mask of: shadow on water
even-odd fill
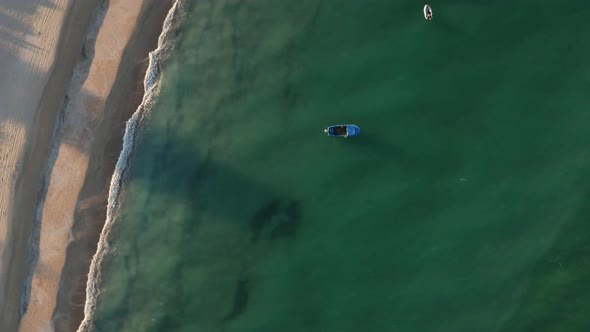
[[[249,294],[248,283],[249,283],[248,279],[242,277],[238,279],[236,285],[236,289],[232,308],[229,314],[222,318],[224,322],[232,320],[239,316],[245,310],[248,303]]]
[[[256,239],[267,225],[267,220],[285,217],[287,220],[274,220],[279,225],[300,219],[302,214],[300,202],[296,198],[285,196],[264,184],[233,168],[216,161],[214,150],[202,150],[191,141],[184,138],[180,138],[169,132],[162,135],[156,130],[151,130],[143,135],[140,150],[133,161],[144,166],[133,167],[130,173],[131,183],[155,193],[154,198],[159,197],[172,201],[176,204],[184,204],[196,207],[200,212],[216,216],[221,220],[250,228]],[[244,219],[244,215],[252,217]]]
[[[406,227],[415,227],[415,223],[430,219],[446,208],[449,203],[446,192],[450,183],[458,183],[457,175],[462,163],[462,159],[451,151],[428,149],[407,143],[407,141],[396,143],[395,138],[372,133],[369,128],[363,127],[364,131],[357,137],[349,138],[341,143],[350,146],[351,152],[356,154],[363,159],[362,165],[350,170],[350,174],[358,171],[358,167],[362,168],[363,172],[358,181],[370,180],[378,176],[383,178],[383,184],[390,183],[394,178],[397,188],[390,188],[392,213],[400,230]]]
[[[409,157],[407,150],[396,144],[391,140],[386,139],[384,136],[380,136],[373,133],[368,129],[363,128],[363,130],[359,136],[355,137],[348,137],[346,143],[355,148],[370,154],[381,155],[389,157],[394,156],[398,158],[404,159]]]
[[[131,168],[121,215],[115,226],[115,234],[135,234],[126,240],[126,250],[121,249],[109,260],[125,271],[125,286],[116,291],[125,293],[111,311],[103,309],[95,321],[97,331],[122,330],[127,322],[119,320],[147,299],[141,290],[146,286],[148,272],[142,270],[146,259],[156,263],[160,257],[146,256],[146,237],[152,237],[150,229],[157,230],[157,237],[149,240],[151,246],[161,246],[175,255],[173,267],[165,274],[178,279],[194,270],[208,271],[200,274],[201,282],[209,285],[206,292],[189,289],[200,283],[170,283],[168,288],[157,292],[164,306],[176,309],[167,311],[156,322],[157,330],[173,330],[181,328],[190,321],[210,322],[219,328],[235,319],[248,310],[248,301],[257,277],[250,274],[255,263],[287,240],[296,238],[298,229],[303,226],[304,207],[298,198],[281,193],[240,171],[215,160],[215,151],[200,148],[192,140],[180,137],[164,126],[157,128],[152,127],[143,134]],[[178,239],[178,234],[191,241]]]
[[[433,172],[431,164],[439,158],[435,155],[429,155],[424,152],[420,153],[412,151],[412,146],[394,143],[395,138],[388,139],[384,136],[377,135],[365,130],[357,137],[349,138],[344,142],[352,148],[355,154],[357,154],[366,161],[365,165],[370,168],[385,166],[392,167],[399,170],[401,174],[410,174],[427,176]]]

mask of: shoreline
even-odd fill
[[[171,21],[182,1],[178,0],[173,0],[161,14],[161,24],[157,25],[158,33],[154,35],[154,45],[147,52],[147,56],[141,76],[137,78],[136,82],[141,93],[137,98],[133,108],[128,109],[129,113],[121,127],[120,135],[113,149],[117,153],[112,157],[111,171],[105,174],[108,178],[104,179],[105,190],[103,200],[107,203],[100,206],[101,210],[100,227],[92,230],[92,241],[83,241],[79,243],[93,246],[91,251],[87,252],[90,256],[88,260],[83,260],[85,267],[82,272],[83,282],[76,285],[79,289],[76,294],[84,305],[73,306],[76,311],[77,331],[91,331],[95,307],[100,285],[99,278],[101,263],[106,248],[102,244],[108,240],[106,235],[110,229],[110,214],[113,207],[113,200],[118,200],[118,192],[114,193],[114,185],[118,189],[122,180],[119,176],[126,169],[122,169],[120,164],[129,152],[128,136],[133,134],[129,128],[135,126],[137,117],[144,115],[145,108],[149,109],[150,105],[157,94],[159,79],[159,63],[156,54],[161,51],[166,42],[166,34],[170,29]],[[71,246],[67,251],[71,249],[73,254],[78,254],[75,247]]]
[[[99,236],[105,222],[109,185],[121,147],[124,123],[136,109],[143,97],[142,79],[147,70],[146,55],[154,49],[166,15],[172,5],[172,1],[142,0],[134,3],[110,3],[104,10],[102,21],[88,24],[82,29],[72,24],[71,30],[81,30],[84,48],[82,42],[70,67],[76,66],[74,72],[68,71],[71,82],[62,84],[63,92],[60,104],[66,95],[65,108],[51,149],[47,148],[41,165],[47,166],[43,192],[35,199],[41,187],[40,170],[36,187],[31,185],[36,181],[27,178],[29,196],[21,198],[21,205],[30,207],[28,212],[32,214],[34,204],[41,203],[35,214],[39,214],[31,244],[27,243],[21,252],[33,258],[33,271],[29,275],[30,285],[25,286],[24,303],[27,307],[20,325],[20,331],[42,330],[69,331],[76,330],[84,316],[83,301],[90,264],[97,247]],[[101,17],[94,10],[97,6],[93,7],[93,20]],[[57,65],[52,72],[64,74]],[[27,251],[26,245],[33,246],[33,251]],[[24,199],[35,193],[34,199]],[[15,281],[24,280],[25,276],[19,279],[15,276]],[[24,290],[18,287],[19,294]],[[37,159],[42,157],[32,154]]]
[[[124,133],[122,135],[122,146],[116,159],[116,163],[108,183],[107,203],[105,213],[97,241],[89,241],[97,244],[94,251],[86,277],[83,317],[77,331],[81,332],[92,331],[97,301],[99,296],[101,283],[100,279],[103,259],[109,252],[109,235],[118,211],[118,201],[121,188],[129,162],[133,157],[133,153],[135,146],[135,141],[141,129],[142,122],[149,114],[152,106],[159,93],[160,75],[160,61],[166,58],[171,48],[169,34],[173,32],[177,25],[177,17],[182,15],[183,0],[174,0],[167,13],[157,40],[157,47],[148,53],[148,64],[143,77],[143,94],[131,117],[126,121]]]

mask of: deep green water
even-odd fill
[[[413,1],[257,0],[243,1],[202,1],[191,2],[172,57],[164,64],[163,89],[133,160],[113,238],[114,252],[105,267],[104,286],[95,323],[98,331],[296,332],[590,331],[590,111],[589,107],[590,79],[589,2],[571,1],[562,6],[547,0],[538,1],[533,11],[525,1],[433,1],[434,21],[424,21],[421,3]],[[322,131],[326,125],[352,122],[362,127],[361,137],[329,140]]]

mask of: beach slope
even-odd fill
[[[112,1],[101,4],[94,13],[67,92],[65,108],[60,119],[42,181],[43,190],[38,201],[35,230],[31,245],[33,249],[30,291],[25,294],[26,310],[20,325],[20,331],[75,331],[83,317],[86,281],[92,256],[95,252],[100,232],[104,223],[109,184],[120,150],[125,121],[129,118],[142,99],[143,89],[142,83],[147,65],[148,52],[155,48],[166,15],[173,1],[137,0],[133,1]]]
[[[5,0],[0,3],[0,99],[2,103],[0,110],[0,331],[15,331],[22,311],[20,304],[22,289],[28,266],[29,241],[34,214],[33,209],[41,184],[41,173],[46,161],[57,115],[61,107],[75,61],[79,58],[81,45],[89,18],[99,0],[82,1],[66,0]]]

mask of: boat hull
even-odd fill
[[[359,126],[352,124],[346,124],[342,125],[333,125],[328,127],[324,130],[327,135],[333,137],[352,137],[357,136],[360,134],[361,130]]]

